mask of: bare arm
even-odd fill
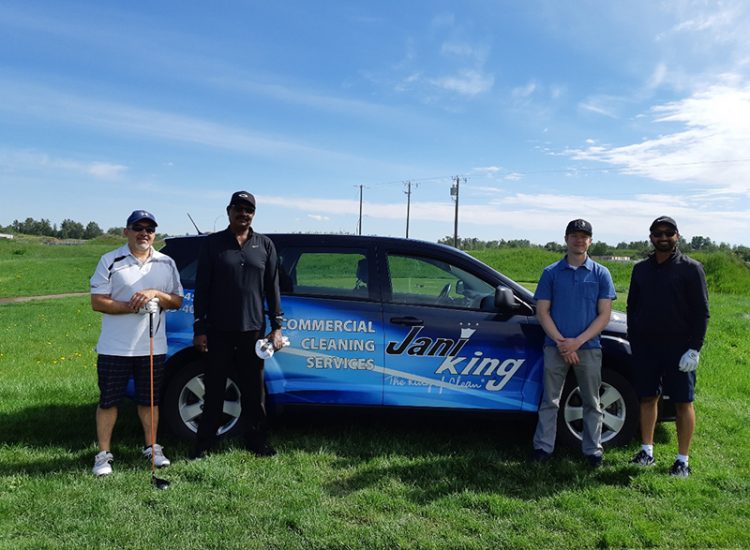
[[[154,298],[158,298],[160,307],[165,310],[174,309],[178,309],[182,304],[183,297],[176,294],[167,293],[154,289],[144,289],[133,294],[128,304],[135,308],[136,311],[142,307],[149,301]]]
[[[100,294],[91,294],[91,305],[93,310],[98,312],[110,314],[123,314],[134,313],[133,309],[128,302],[113,300],[110,295]]]
[[[154,289],[147,289],[134,293],[129,302],[114,300],[110,295],[98,294],[91,294],[91,304],[94,311],[110,314],[124,314],[135,313],[151,299],[155,297],[159,299],[159,303],[162,309],[176,309],[180,307],[182,303],[182,297],[178,295],[165,293]]]

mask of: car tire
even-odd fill
[[[602,430],[602,444],[606,447],[613,447],[625,445],[633,439],[638,428],[639,408],[639,402],[632,386],[624,376],[611,369],[603,368],[602,373],[602,384],[600,390],[600,400],[604,414]],[[566,446],[580,448],[583,428],[582,415],[582,403],[575,375],[571,372],[566,382],[560,402],[557,432],[558,441]]]
[[[162,420],[173,434],[182,439],[194,439],[197,432],[198,422],[202,414],[204,391],[203,377],[205,366],[203,362],[197,359],[184,365],[170,378],[160,406],[160,415]],[[222,421],[217,433],[218,437],[230,437],[240,432],[241,418],[240,389],[231,377],[227,381]]]

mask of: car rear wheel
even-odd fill
[[[193,439],[197,432],[198,423],[203,413],[205,386],[203,380],[204,366],[201,361],[195,360],[179,369],[170,379],[160,407],[161,417],[172,433],[183,439]],[[230,437],[239,430],[241,412],[240,389],[232,379],[228,377],[225,393],[222,419],[217,435]]]
[[[639,403],[634,390],[629,382],[616,371],[604,368],[602,372],[602,384],[600,388],[600,402],[603,413],[602,438],[602,444],[606,447],[621,446],[631,441],[636,434],[639,414]],[[566,383],[561,400],[557,434],[561,443],[573,447],[580,447],[583,429],[583,405],[575,375],[571,372]]]

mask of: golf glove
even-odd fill
[[[679,370],[686,373],[694,371],[697,369],[699,360],[699,352],[692,349],[688,349],[682,356],[679,362]]]
[[[159,298],[153,298],[147,302],[144,306],[140,308],[139,313],[142,314],[158,314],[160,310],[159,307]]]
[[[270,339],[263,338],[256,341],[255,351],[257,356],[262,359],[268,359],[272,357],[274,353],[274,349],[273,344]],[[288,337],[284,336],[282,338],[282,348],[291,345]]]

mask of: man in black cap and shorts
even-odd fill
[[[643,466],[649,466],[655,463],[653,450],[655,425],[658,413],[658,398],[662,393],[668,395],[676,407],[676,424],[678,444],[678,455],[670,470],[670,474],[677,477],[686,477],[690,474],[689,449],[695,425],[695,412],[693,406],[696,372],[709,318],[708,296],[705,274],[700,263],[683,255],[677,246],[680,237],[676,223],[670,216],[660,216],[650,225],[650,238],[654,250],[647,259],[634,265],[627,302],[628,324],[628,336],[631,344],[636,388],[641,401],[640,416],[642,448],[630,462]]]
[[[227,377],[231,373],[236,375],[241,394],[241,405],[245,422],[245,440],[247,448],[258,456],[273,456],[275,451],[268,441],[267,417],[266,413],[263,362],[255,353],[256,342],[262,338],[268,339],[276,351],[284,346],[281,330],[282,316],[279,285],[277,252],[271,239],[254,231],[251,226],[255,214],[256,202],[254,196],[246,191],[238,191],[233,194],[226,209],[230,221],[227,229],[205,237],[198,262],[194,300],[194,347],[208,357],[205,379],[204,408],[191,458],[203,458],[214,445],[220,425]],[[264,298],[267,305],[271,331],[265,335]]]
[[[156,434],[158,422],[158,400],[167,345],[162,310],[177,309],[182,305],[183,291],[177,269],[173,259],[153,249],[157,224],[154,215],[144,210],[136,210],[128,217],[124,231],[127,244],[102,256],[90,281],[91,303],[94,310],[103,313],[101,333],[96,348],[98,354],[97,368],[100,397],[96,413],[96,423],[99,452],[95,458],[93,473],[98,476],[111,475],[114,457],[111,451],[111,439],[118,412],[117,406],[126,393],[127,385],[131,377],[135,379],[137,411],[143,428],[146,444],[142,455],[151,462],[151,453],[156,467],[168,466],[171,462],[164,454],[161,446],[152,442],[150,407],[150,358],[149,315],[155,315],[154,351],[154,419],[153,434]]]

